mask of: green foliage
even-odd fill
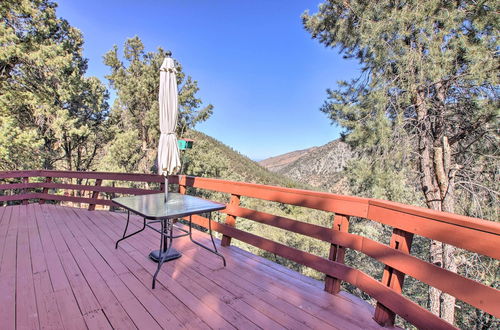
[[[459,257],[459,270],[462,274],[466,274],[467,277],[497,289],[498,291],[500,288],[500,261],[495,259],[479,255],[478,254],[466,251],[462,251]],[[461,301],[457,301],[457,305],[459,306],[461,315],[466,317],[457,317],[457,325],[462,329],[498,329],[500,325],[500,319],[493,316],[485,312],[471,306]]]
[[[10,0],[0,3],[0,11],[2,19],[0,26],[0,113],[2,118],[7,118],[2,127],[12,125],[23,132],[24,137],[18,134],[17,145],[24,153],[25,159],[17,164],[11,163],[14,168],[32,167],[56,168],[74,170],[85,170],[92,169],[97,151],[106,140],[105,129],[105,120],[107,116],[107,90],[97,78],[84,77],[88,62],[82,57],[83,40],[80,32],[63,19],[56,17],[56,3],[46,0]],[[13,148],[1,145],[2,149]]]
[[[346,141],[360,153],[360,157],[348,165],[348,174],[353,190],[357,194],[415,204],[426,204],[429,208],[498,220],[499,172],[500,164],[498,144],[499,108],[498,88],[499,84],[498,65],[498,1],[393,1],[385,0],[376,2],[329,0],[321,4],[317,13],[303,15],[304,26],[321,44],[337,49],[347,58],[357,59],[362,67],[361,77],[348,82],[339,82],[337,90],[327,90],[328,98],[321,110],[336,124],[343,128]],[[474,263],[468,262],[460,268],[457,259],[468,255],[458,251],[445,256],[437,247],[428,255],[433,263],[445,265],[449,270],[478,275],[477,279],[491,286],[490,276],[476,271]],[[447,300],[442,304],[436,291],[429,293],[432,310],[453,323],[454,302]],[[464,327],[479,327],[484,321],[462,313],[458,318]],[[416,290],[411,295],[422,297]],[[420,251],[418,256],[427,255]]]
[[[114,172],[121,172],[132,173],[137,172],[138,165],[143,157],[143,154],[137,144],[140,135],[136,129],[132,129],[124,131],[119,130],[117,127],[113,127],[113,140],[111,140],[106,152],[100,162],[100,169],[105,171]]]
[[[349,162],[344,173],[349,180],[351,191],[354,195],[413,204],[419,204],[418,196],[415,191],[415,181],[411,182],[412,174],[410,164],[397,157],[374,161],[373,157],[362,152],[359,157]]]
[[[17,126],[12,118],[8,117],[0,117],[0,159],[2,160],[0,163],[0,171],[30,169],[36,168],[41,162],[41,156],[39,152],[33,153],[33,150],[37,151],[41,146],[43,142],[39,139],[35,130],[22,130]]]
[[[474,4],[469,2],[413,1],[402,3],[390,1],[367,2],[363,1],[325,1],[315,15],[303,14],[304,25],[311,35],[327,46],[337,48],[346,58],[357,58],[362,66],[363,76],[350,82],[340,82],[338,90],[328,90],[328,100],[322,108],[332,121],[345,129],[346,140],[366,156],[351,168],[351,177],[360,191],[371,193],[378,189],[384,190],[378,194],[391,199],[410,202],[415,200],[406,200],[406,196],[414,191],[418,168],[419,147],[417,136],[424,129],[430,130],[434,136],[435,146],[439,146],[441,137],[447,136],[454,149],[455,161],[462,166],[466,161],[460,158],[471,158],[470,146],[495,136],[494,127],[498,127],[497,66],[497,14],[498,4],[493,1],[484,1]],[[392,187],[385,184],[386,179],[377,177],[397,173],[401,168],[408,173],[393,177],[400,185],[408,187],[408,191],[395,193]],[[417,117],[418,102],[424,102],[428,110],[429,125],[424,128]],[[376,178],[371,180],[355,179],[358,173],[365,179],[368,172]],[[496,150],[482,150],[489,154],[495,154]]]
[[[111,86],[117,91],[117,97],[113,106],[111,114],[114,135],[114,139],[108,147],[109,151],[102,161],[100,167],[105,170],[151,172],[155,162],[159,136],[159,105],[158,101],[160,68],[167,51],[160,48],[155,52],[145,52],[143,42],[137,36],[125,42],[123,53],[123,62],[120,58],[117,46],[104,55],[104,62],[112,71],[107,77]],[[180,64],[176,61],[179,104],[178,126],[177,133],[178,137],[182,137],[186,130],[208,119],[212,113],[213,105],[201,107],[203,101],[196,96],[199,89],[196,81],[184,73]]]

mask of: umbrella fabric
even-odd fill
[[[178,100],[176,74],[173,58],[166,57],[163,62],[160,69],[159,107],[160,137],[158,151],[158,173],[169,175],[179,171],[181,164],[177,142],[177,138],[175,133],[177,124],[178,110]]]

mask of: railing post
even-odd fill
[[[345,215],[335,214],[332,229],[332,236],[335,231],[348,232],[349,224],[349,217]],[[344,263],[345,253],[345,247],[340,246],[336,244],[331,244],[329,254],[329,260],[335,261],[340,263]],[[325,288],[324,290],[332,294],[337,294],[340,290],[341,280],[333,277],[326,275],[325,280]]]
[[[92,195],[92,199],[97,199],[99,195],[99,191],[93,191]],[[95,185],[96,187],[101,186],[103,180],[101,179],[96,179]],[[88,210],[95,210],[96,204],[89,204],[89,206]]]
[[[22,180],[22,182],[27,184],[28,182],[29,184],[29,177],[23,177]],[[27,205],[29,201],[28,199],[23,199],[22,201],[22,205]],[[27,188],[24,188],[23,191],[23,193],[28,193],[28,192]]]
[[[44,187],[42,191],[43,194],[48,194],[49,189],[48,187]],[[45,179],[45,183],[49,183],[52,182],[52,178],[50,177],[46,177]],[[43,204],[45,203],[45,199],[44,198],[40,198],[39,200],[39,204]]]
[[[413,238],[413,234],[396,228],[394,228],[390,243],[390,247],[405,253],[409,254],[410,252]],[[405,274],[388,266],[385,266],[382,279],[382,283],[397,292],[402,294]],[[374,318],[376,322],[383,326],[393,326],[395,321],[395,316],[396,314],[385,306],[377,302],[377,305],[375,311]]]
[[[185,175],[179,175],[179,193],[182,194],[186,194],[187,189],[186,185],[187,180]]]
[[[110,205],[109,207],[109,211],[112,212],[114,212],[116,208],[115,207],[114,205]],[[115,193],[114,191],[110,193],[110,198],[113,199],[116,197]],[[111,185],[114,189],[115,185],[115,181],[112,181],[111,184]]]
[[[230,199],[229,206],[235,206],[235,207],[239,206],[240,202],[240,196],[238,195],[232,194]],[[234,227],[235,225],[236,217],[232,215],[228,214],[227,213],[225,221],[225,224]],[[223,235],[222,238],[221,242],[221,246],[229,246],[231,243],[231,237],[229,236]]]
[[[179,193],[182,194],[186,194],[187,189],[185,185],[179,185]]]

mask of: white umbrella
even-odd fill
[[[160,137],[158,149],[158,174],[165,174],[165,192],[168,193],[168,181],[167,176],[176,173],[180,168],[181,164],[180,160],[176,134],[175,133],[177,124],[178,110],[178,100],[176,74],[174,60],[167,54],[160,68],[159,108]]]

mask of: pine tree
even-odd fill
[[[352,174],[373,178],[371,185],[387,191],[388,180],[380,177],[387,171],[392,172],[407,171],[396,183],[409,185],[416,178],[424,202],[430,209],[476,215],[470,203],[456,204],[470,193],[482,200],[481,205],[494,203],[498,195],[498,129],[498,47],[498,2],[492,1],[352,1],[329,0],[321,4],[317,13],[303,15],[304,26],[313,37],[326,46],[336,48],[347,58],[356,58],[362,66],[362,75],[353,81],[341,83],[338,90],[328,90],[328,99],[322,108],[331,120],[344,128],[347,141],[365,153],[365,166],[351,167]],[[431,311],[453,324],[455,301],[453,297],[431,288],[429,294]],[[430,262],[456,272],[458,266],[455,248],[433,241],[430,250]]]
[[[2,120],[0,127],[0,152],[4,152],[6,161],[2,169],[14,169],[42,167],[49,169],[87,170],[92,168],[98,150],[106,140],[104,128],[108,114],[107,91],[104,85],[96,78],[84,76],[87,66],[87,60],[82,57],[83,40],[80,31],[74,28],[65,20],[56,16],[56,3],[46,0],[9,0],[0,2],[1,23],[0,28],[0,116]],[[21,159],[17,156],[21,153],[27,157]]]
[[[123,54],[124,62],[120,59],[117,46],[104,55],[104,62],[112,71],[107,77],[117,94],[111,115],[113,126],[114,138],[108,148],[108,152],[102,163],[102,168],[107,170],[131,172],[135,171],[146,172],[151,172],[155,162],[159,136],[159,106],[158,102],[160,65],[168,52],[160,48],[155,52],[146,52],[140,38],[136,36],[127,40],[124,46]],[[180,64],[176,62],[179,104],[179,110],[177,134],[180,138],[190,128],[208,119],[212,113],[213,105],[202,107],[202,100],[195,96],[199,89],[196,81],[184,73]]]

